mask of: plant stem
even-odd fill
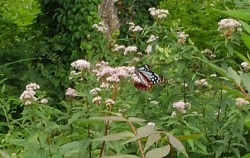
[[[106,121],[105,127],[104,136],[106,136],[108,132],[109,121]],[[101,149],[101,153],[100,151],[99,157],[101,157],[103,153],[105,145],[105,141],[103,141],[102,144]]]
[[[145,158],[144,152],[142,146],[141,142],[138,138],[137,142],[139,146],[139,148],[142,158]],[[132,129],[134,134],[137,135],[137,133],[134,126],[133,125],[128,119],[127,121]]]

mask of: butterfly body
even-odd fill
[[[156,84],[162,82],[164,82],[164,78],[159,75],[159,74],[152,72],[149,66],[148,65],[144,65],[138,68],[136,68],[135,73],[139,79],[140,81],[141,82],[134,83],[134,85],[137,89],[146,91],[151,89],[155,83]]]

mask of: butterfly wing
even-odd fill
[[[135,70],[135,74],[137,75],[140,80],[140,83],[135,83],[134,85],[137,89],[142,90],[148,90],[152,88],[154,84],[161,82],[164,82],[164,78],[157,74],[151,71],[150,67],[148,65],[144,65],[140,67]]]

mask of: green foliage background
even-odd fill
[[[127,109],[124,118],[136,117],[156,123],[155,131],[161,131],[170,132],[149,149],[163,147],[168,143],[175,147],[170,152],[170,157],[185,157],[185,153],[179,145],[175,146],[177,141],[169,141],[170,133],[180,139],[184,145],[190,157],[241,157],[249,152],[249,130],[247,118],[249,117],[249,106],[245,109],[237,109],[235,105],[235,97],[245,97],[249,100],[242,89],[249,89],[247,84],[249,73],[242,70],[239,65],[242,61],[249,62],[248,54],[250,49],[245,46],[249,43],[249,30],[244,26],[245,35],[235,35],[232,40],[225,40],[217,30],[219,21],[231,15],[223,14],[217,10],[233,9],[244,9],[249,11],[249,1],[230,1],[198,0],[194,1],[160,0],[118,0],[115,4],[118,9],[118,14],[121,25],[120,29],[115,31],[111,39],[106,39],[103,34],[94,30],[92,26],[101,20],[98,14],[98,5],[102,0],[85,1],[81,0],[40,0],[24,1],[13,0],[0,2],[0,30],[0,84],[1,88],[0,99],[0,131],[1,145],[0,155],[13,153],[20,157],[82,157],[88,155],[98,156],[101,146],[100,140],[108,140],[102,137],[106,127],[99,119],[111,121],[109,133],[113,134],[125,131],[131,131],[128,120],[121,123],[118,117],[110,119],[101,116],[111,111],[114,115],[121,109]],[[117,43],[121,45],[136,45],[143,55],[138,63],[134,62],[130,65],[150,64],[155,72],[160,72],[167,81],[164,85],[156,85],[150,92],[137,91],[129,81],[125,79],[119,85],[119,91],[106,90],[100,93],[101,98],[110,98],[115,95],[116,103],[112,110],[104,106],[97,106],[92,102],[93,96],[89,95],[90,90],[100,85],[93,73],[87,71],[82,74],[82,82],[75,78],[69,81],[70,64],[77,59],[85,59],[93,65],[101,60],[108,61],[112,67],[127,65],[137,56],[132,54],[125,56],[120,52],[114,52],[110,47]],[[37,93],[40,97],[49,96],[49,106],[38,104],[31,106],[23,106],[18,99],[26,84],[31,82],[37,82],[43,89]],[[106,141],[105,155],[131,154],[136,155],[139,147],[134,143],[122,144],[125,142],[118,139],[114,141]],[[185,115],[179,114],[175,117],[171,117],[173,103],[180,100],[191,102],[192,106]],[[151,7],[166,9],[171,13],[162,21],[154,19],[147,10]],[[151,55],[146,55],[147,40],[151,34],[159,36],[159,40],[153,43],[153,51]],[[177,34],[182,30],[190,36],[186,44],[182,45],[177,44]],[[76,89],[80,95],[75,99],[65,97],[65,91],[69,86]],[[135,33],[129,32],[128,22],[132,22],[145,28],[141,33]],[[194,80],[205,78],[212,84],[208,87],[198,88],[194,85]],[[210,60],[209,55],[201,52],[206,49],[210,49],[217,57]],[[142,120],[132,122],[136,128],[146,128]],[[142,138],[142,143],[146,144],[148,135]],[[214,73],[221,76],[217,78],[209,77]],[[220,112],[220,116],[214,117],[215,112]],[[188,84],[188,88],[183,87],[183,83]],[[158,105],[151,102],[158,101]],[[242,88],[238,91],[235,87]],[[249,22],[249,19],[241,19]]]

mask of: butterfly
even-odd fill
[[[155,83],[156,84],[162,82],[166,81],[165,80],[163,77],[158,74],[155,73],[151,71],[150,67],[147,65],[144,65],[140,66],[141,67],[135,69],[135,73],[139,79],[141,81],[139,82],[135,82],[134,85],[137,89],[146,91],[151,89]]]

